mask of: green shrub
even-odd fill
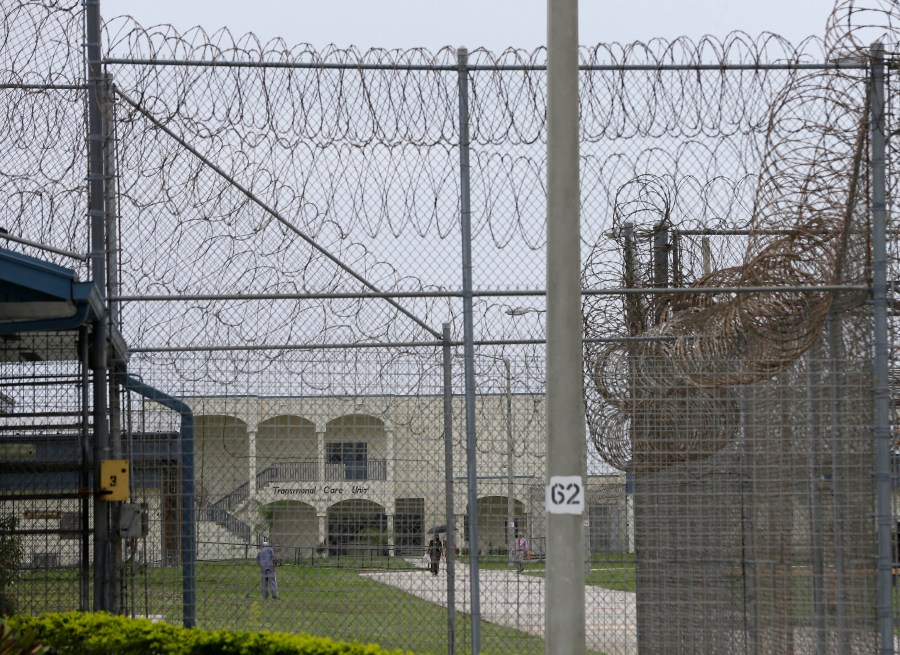
[[[285,633],[187,629],[163,623],[153,623],[146,619],[134,619],[102,613],[66,612],[34,617],[21,616],[11,618],[10,622],[18,629],[33,630],[41,641],[59,654],[98,655],[413,655],[399,651],[386,651],[375,645],[352,642],[340,642],[325,638]]]
[[[18,525],[17,520],[14,515],[2,515],[0,519],[0,616],[13,615],[16,611],[16,599],[13,589],[15,581],[22,563],[24,552],[22,537],[14,533]]]
[[[47,647],[37,643],[36,631],[32,629],[27,629],[21,630],[12,626],[3,620],[0,624],[0,654],[5,655],[36,655],[49,652]]]

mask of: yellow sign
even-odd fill
[[[129,496],[129,464],[128,460],[102,460],[100,479],[101,499],[109,501],[126,501]]]

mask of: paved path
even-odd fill
[[[482,620],[514,628],[533,635],[544,636],[544,578],[525,574],[519,575],[511,570],[481,570],[479,598]],[[633,593],[616,591],[594,586],[586,586],[586,639],[588,648],[614,655],[633,655],[637,652],[636,639],[635,597]],[[443,561],[439,576],[432,576],[427,569],[396,571],[362,572],[363,576],[396,587],[425,600],[447,607],[447,586],[446,567]],[[456,564],[454,589],[456,610],[461,612],[470,613],[470,591],[468,566]],[[410,560],[413,564],[420,565],[419,561]]]

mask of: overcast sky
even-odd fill
[[[531,50],[546,43],[546,0],[458,0],[438,3],[433,0],[181,0],[100,0],[101,12],[106,20],[129,13],[143,25],[171,24],[183,31],[198,24],[211,33],[225,26],[237,35],[252,31],[264,41],[281,36],[290,44],[309,43],[319,49],[329,45],[407,49],[420,46],[433,51],[445,46],[485,47],[496,52],[511,46]],[[765,31],[777,33],[796,43],[810,35],[821,36],[834,0],[759,0],[737,2],[733,0],[581,0],[579,6],[580,44],[647,41],[655,37],[673,38],[684,35],[695,39],[707,34],[723,37],[734,29],[755,35]]]

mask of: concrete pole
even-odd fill
[[[547,230],[547,408],[547,552],[545,605],[546,627],[545,652],[554,655],[584,655],[586,649],[585,630],[585,589],[583,564],[584,542],[583,525],[586,438],[582,390],[582,335],[580,285],[580,219],[578,88],[578,0],[548,0],[548,76]]]
[[[254,497],[257,492],[257,477],[258,473],[257,450],[257,429],[258,425],[254,424],[254,428],[247,431],[248,443],[248,473],[249,477],[248,486],[249,493]]]
[[[78,347],[81,370],[81,421],[82,432],[81,436],[80,485],[82,489],[89,489],[91,481],[91,451],[90,406],[91,390],[89,360],[89,330],[83,324],[79,329]],[[90,511],[92,499],[87,495],[83,495],[80,501],[81,518],[80,602],[79,610],[87,613],[91,608],[91,599],[90,595],[91,575]]]
[[[325,432],[318,430],[316,432],[317,441],[318,475],[318,480],[327,481],[327,467],[325,453]]]

